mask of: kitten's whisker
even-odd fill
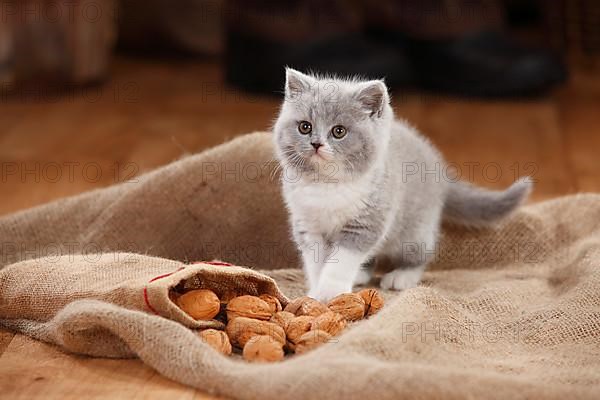
[[[271,158],[268,163],[271,164],[271,163],[275,163],[275,168],[272,169],[269,175],[269,180],[272,181],[273,181],[278,172],[281,170],[282,166],[281,162],[276,158]]]
[[[282,168],[281,164],[278,163],[275,167],[271,172],[269,178],[270,181],[273,181],[277,175],[278,173]]]

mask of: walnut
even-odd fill
[[[329,311],[327,307],[323,304],[312,298],[308,298],[308,300],[302,302],[296,313],[297,316],[311,316],[315,317]]]
[[[228,320],[232,320],[238,317],[244,317],[263,320],[268,320],[272,317],[271,307],[263,300],[255,296],[245,295],[231,299],[226,308]]]
[[[229,337],[232,344],[237,347],[242,348],[252,337],[260,335],[267,335],[271,337],[282,344],[285,344],[286,338],[284,330],[278,325],[271,322],[243,317],[238,317],[229,321],[226,327],[225,331]]]
[[[365,302],[358,294],[350,293],[344,293],[333,298],[328,304],[330,310],[341,314],[349,321],[355,321],[364,317],[365,309]]]
[[[302,303],[310,299],[315,300],[310,297],[306,296],[301,296],[289,302],[287,306],[285,307],[284,311],[290,312],[291,313],[295,315]]]
[[[243,358],[248,361],[255,362],[270,362],[281,361],[284,357],[283,344],[275,340],[271,336],[265,335],[259,335],[253,337],[247,342],[243,348]]]
[[[313,298],[307,296],[303,296],[296,299],[289,303],[285,310],[294,314],[297,316],[316,316],[328,311],[327,307]]]
[[[210,346],[221,353],[225,355],[230,355],[232,352],[232,347],[229,338],[225,332],[219,330],[213,329],[205,329],[207,330],[200,331],[199,335],[202,340]]]
[[[307,316],[298,316],[290,320],[287,325],[285,331],[287,340],[295,344],[300,337],[311,329],[311,324],[315,317]]]
[[[199,289],[197,290],[192,290],[176,298],[176,304],[186,313],[191,317],[197,320],[211,320],[219,313],[220,307],[220,300],[214,292],[204,289]]]
[[[384,306],[384,302],[383,298],[376,289],[364,289],[356,293],[361,297],[365,303],[365,316],[370,316],[378,312]]]
[[[336,312],[328,311],[315,318],[312,322],[311,326],[311,330],[320,330],[324,331],[328,333],[332,336],[335,336],[342,332],[347,326],[347,322],[344,316]]]
[[[263,294],[259,296],[259,298],[266,302],[270,307],[272,313],[276,313],[277,312],[282,311],[282,306],[278,298],[272,295],[267,294]]]
[[[294,317],[295,319],[295,315],[289,312],[285,311],[281,311],[274,313],[270,320],[270,322],[276,323],[280,326],[285,330],[289,321],[291,321]]]
[[[321,345],[327,342],[331,339],[331,335],[324,331],[318,330],[312,330],[307,332],[299,338],[296,344],[295,349],[296,354],[300,354],[304,353]]]

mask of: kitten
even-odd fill
[[[301,252],[310,296],[324,302],[341,293],[350,292],[355,284],[366,284],[371,278],[370,260],[383,256],[392,261],[396,269],[383,276],[380,284],[383,289],[403,290],[417,285],[437,241],[442,217],[464,224],[477,225],[489,224],[509,214],[528,196],[532,183],[527,179],[520,179],[504,192],[489,191],[448,179],[440,174],[444,167],[444,160],[435,148],[413,128],[395,118],[385,83],[379,80],[365,81],[318,78],[287,68],[284,100],[274,128],[275,149],[283,169],[283,195],[290,214],[293,237]]]

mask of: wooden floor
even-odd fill
[[[31,207],[54,199],[113,184],[172,161],[185,154],[199,151],[246,132],[268,129],[277,111],[278,99],[243,95],[222,85],[222,78],[217,64],[145,62],[138,60],[119,60],[115,63],[112,80],[100,88],[70,89],[60,97],[45,88],[18,92],[9,96],[3,91],[0,103],[0,215]],[[475,102],[436,98],[430,95],[393,93],[397,114],[412,122],[439,147],[463,178],[491,188],[507,187],[518,175],[533,174],[536,184],[533,200],[541,200],[576,192],[600,191],[600,73],[582,70],[574,72],[570,83],[548,98],[517,102]],[[207,397],[201,393],[163,378],[136,360],[104,360],[65,355],[55,348],[0,329],[0,397],[9,399],[94,398],[194,399]]]

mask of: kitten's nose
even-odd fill
[[[317,142],[311,142],[311,145],[314,147],[315,151],[319,151],[318,150],[322,145],[321,143]]]

